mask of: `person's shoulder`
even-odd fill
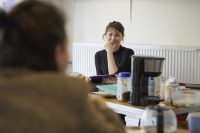
[[[64,89],[65,90],[68,92],[77,91],[83,91],[83,90],[87,92],[88,90],[88,86],[85,81],[77,78],[72,78],[66,75],[66,74],[55,72],[43,72],[39,73],[33,73],[25,77],[28,83],[29,81],[31,85],[32,84],[36,83],[34,84],[38,84],[36,85],[44,87],[45,86],[49,88],[50,89],[62,90]],[[83,89],[84,88],[86,89]]]
[[[81,85],[85,85],[86,84],[85,80],[84,80],[80,78],[74,78],[63,73],[57,73],[53,74],[52,73],[48,74],[51,75],[54,80],[58,81],[59,78],[59,82],[62,82],[67,84],[65,85],[74,86],[75,87]]]
[[[132,53],[134,53],[133,49],[126,47],[122,46],[122,49],[127,52]]]
[[[9,81],[8,83],[8,78],[4,76],[0,76],[1,80],[6,82],[2,83],[5,86],[7,86],[13,94],[16,93],[20,95],[22,95],[20,93],[24,94],[27,93],[40,94],[45,96],[53,94],[51,95],[53,96],[59,94],[60,96],[62,95],[63,97],[67,95],[72,96],[78,98],[83,98],[87,97],[88,92],[90,88],[88,87],[90,87],[86,82],[85,80],[76,79],[69,77],[64,74],[56,72],[26,72],[22,73],[15,73],[9,76]]]
[[[103,50],[97,51],[95,54],[95,56],[101,56],[106,54],[106,50],[104,48]]]
[[[131,50],[134,51],[132,49],[124,46],[122,46],[122,49],[127,50]]]
[[[106,52],[106,50],[104,49],[102,50],[100,50],[95,53],[97,54],[101,54]]]

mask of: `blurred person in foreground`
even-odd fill
[[[106,107],[103,99],[88,94],[90,88],[88,84],[83,80],[74,79],[66,76],[64,72],[67,65],[67,40],[65,30],[65,21],[62,13],[53,6],[52,5],[34,0],[28,0],[22,2],[17,5],[8,13],[7,13],[0,9],[0,109],[0,132],[3,133],[71,133],[122,133],[126,131],[116,114]]]

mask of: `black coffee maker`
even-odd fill
[[[148,56],[132,55],[131,58],[132,62],[131,71],[131,84],[132,90],[130,96],[130,104],[132,105],[141,106],[145,106],[149,104],[154,104],[152,103],[159,100],[160,100],[159,97],[156,97],[148,96],[148,81],[149,77],[156,77],[161,75],[163,67],[163,63],[165,59],[165,58],[162,57]],[[148,102],[153,102],[151,103]]]

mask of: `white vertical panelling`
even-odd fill
[[[96,75],[96,72],[94,58],[95,53],[103,48],[103,44],[102,46],[97,46],[97,44],[79,43],[73,43],[72,60],[72,71],[74,72],[78,72],[83,74],[87,76]]]
[[[125,46],[131,48],[134,50],[135,54],[147,55],[165,57],[166,59],[164,63],[163,74],[163,76],[167,77],[170,76],[175,76],[179,82],[196,83],[200,83],[200,52],[196,51],[195,48],[185,47],[175,47],[165,46],[161,47],[150,45],[152,46],[140,45],[127,45]],[[103,49],[103,44],[97,43],[92,43],[75,42],[73,43],[72,62],[72,71],[81,73],[87,76],[95,75],[96,73],[94,58],[95,53],[100,50]]]

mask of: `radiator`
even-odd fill
[[[164,77],[175,76],[177,80],[177,81],[187,83],[194,83],[199,84],[200,82],[200,52],[198,48],[196,47],[185,47],[187,46],[181,47],[166,46],[146,45],[132,45],[128,44],[123,46],[128,47],[134,50],[135,54],[156,56],[165,57],[166,59],[164,63],[163,73],[162,74]],[[94,56],[96,52],[102,49],[104,44],[100,43],[95,43],[77,42],[73,42],[72,61],[72,71],[81,73],[87,76],[97,75],[96,74]]]

